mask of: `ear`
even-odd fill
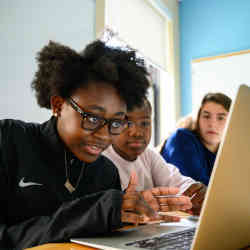
[[[62,106],[64,102],[64,99],[62,97],[58,96],[51,96],[50,101],[51,109],[53,113],[53,114],[55,117],[59,117],[61,112]]]

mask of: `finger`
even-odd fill
[[[193,197],[191,200],[192,204],[193,204],[192,211],[194,215],[199,215],[201,211],[202,206],[205,196],[206,192],[206,188],[205,186],[199,190]]]
[[[189,197],[183,196],[176,198],[158,198],[158,200],[160,207],[160,211],[173,211],[184,210],[191,209],[192,207],[192,203]]]
[[[201,206],[204,200],[204,197],[199,196],[195,196],[195,197],[191,199],[192,203],[194,207],[197,206]]]
[[[126,193],[123,195],[122,210],[131,211],[135,211],[135,209],[137,205],[139,199],[141,199],[141,197],[139,197],[139,194],[135,192],[128,192],[130,193]]]
[[[201,207],[193,207],[192,210],[192,214],[195,215],[200,215],[201,209]]]
[[[205,197],[206,191],[207,188],[204,186],[199,190],[198,190],[194,196],[193,196],[191,200],[193,204],[201,204],[203,201]]]
[[[151,191],[151,188],[150,190],[146,190],[141,192],[142,195],[144,199],[155,211],[159,211],[159,204],[157,200],[153,195]]]
[[[179,193],[180,189],[175,187],[154,187],[156,188],[152,188],[151,191],[154,196],[161,195],[174,195]]]
[[[126,192],[134,192],[136,189],[137,184],[138,186],[138,178],[136,173],[133,169],[131,172],[130,179],[128,186],[126,190]]]
[[[174,216],[170,216],[164,215],[166,216],[160,216],[162,217],[160,218],[166,222],[178,222],[182,219],[180,217]]]
[[[184,212],[187,213],[191,215],[193,215],[193,213],[192,209],[189,209]]]
[[[151,219],[155,219],[157,215],[157,214],[153,208],[142,198],[143,199],[138,200],[135,207],[135,210],[139,213],[147,216]]]
[[[181,205],[170,205],[172,206],[165,205],[161,205],[160,207],[160,211],[164,212],[175,211],[185,211],[192,208],[189,207],[191,206]]]
[[[188,189],[183,192],[183,196],[184,195],[191,197],[192,196],[202,188],[203,188],[204,184],[198,182],[193,184],[188,188]]]
[[[144,224],[150,221],[150,218],[144,215],[140,215],[139,220],[139,224]]]
[[[124,223],[132,223],[136,225],[138,225],[140,220],[140,215],[134,213],[128,212],[126,212],[122,211],[121,216],[121,221]]]
[[[125,192],[123,195],[123,200],[129,200],[127,199],[131,200],[129,199],[135,200],[140,199],[139,193],[137,192]]]
[[[156,198],[159,203],[161,204],[165,204],[172,205],[170,204],[182,205],[180,204],[186,205],[190,205],[192,204],[191,201],[190,197],[184,196],[181,196],[177,197],[158,197]]]
[[[155,210],[144,200],[142,195],[138,192],[128,192],[123,195],[123,201],[122,206],[122,210],[127,211],[132,211],[135,213],[148,216],[150,218],[155,218],[156,214]]]

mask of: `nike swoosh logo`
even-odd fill
[[[25,187],[37,185],[43,185],[43,184],[32,182],[24,182],[24,178],[22,178],[19,183],[19,187]]]

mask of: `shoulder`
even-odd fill
[[[162,157],[158,151],[157,153],[157,149],[154,149],[149,147],[147,148],[146,148],[144,152],[140,155],[138,156],[138,160],[139,159],[144,162],[145,165],[150,166],[154,165],[155,163],[159,161]]]
[[[122,168],[122,166],[126,166],[131,163],[130,162],[126,160],[117,153],[116,152],[112,146],[111,144],[110,146],[101,154],[105,156],[113,162],[114,162],[114,163],[118,168]]]
[[[15,141],[18,143],[22,142],[23,139],[28,137],[29,135],[34,134],[35,131],[39,130],[39,124],[25,122],[23,121],[10,119],[6,119],[4,120],[0,120],[0,138],[1,142],[6,141],[8,141],[9,143],[10,140]]]
[[[161,157],[161,156],[157,150],[158,149],[154,148],[147,147],[145,150],[140,156],[141,157],[156,158]]]
[[[104,155],[100,155],[98,158],[98,161],[102,162],[104,165],[110,166],[114,166],[113,162]]]
[[[109,172],[115,171],[116,173],[116,167],[112,161],[107,157],[103,155],[100,155],[97,160],[93,163],[91,163],[98,166],[98,168],[101,168],[105,170],[106,171],[111,171]]]
[[[111,144],[109,147],[102,152],[102,156],[103,155],[107,157],[112,159],[115,155],[116,157],[116,153],[113,149]]]
[[[91,163],[87,164],[87,168],[88,178],[91,181],[97,181],[101,187],[105,190],[113,188],[121,190],[120,179],[120,177],[117,169],[113,162],[106,157],[102,155],[100,155],[97,160]]]
[[[168,141],[174,140],[177,141],[183,141],[198,140],[198,139],[195,133],[192,131],[188,129],[182,128],[177,129],[169,138]]]
[[[24,131],[28,129],[33,129],[37,127],[38,125],[39,124],[25,122],[20,120],[8,119],[3,119],[5,120],[0,120],[0,129],[2,130],[6,130],[6,131],[10,130],[14,132],[17,131]]]
[[[158,176],[162,174],[164,175],[161,177],[166,177],[165,174],[169,174],[175,167],[164,160],[164,159],[160,153],[155,149],[148,148],[146,154],[147,157],[150,157],[150,162],[151,162],[150,166],[153,172],[152,172],[154,175],[155,177],[155,173]]]
[[[0,120],[0,129],[8,129],[8,128],[21,126],[26,123],[24,122],[19,120],[7,119],[3,119],[5,120]]]
[[[2,120],[0,120],[0,129],[3,133],[3,131],[7,133],[10,132],[8,133],[24,132],[28,130],[36,127],[36,124],[32,123],[28,123],[20,120],[6,119]]]
[[[165,154],[167,152],[171,152],[175,151],[175,152],[179,151],[181,154],[184,150],[188,150],[188,151],[200,148],[201,143],[198,137],[193,131],[186,129],[181,128],[179,129],[178,129],[168,138],[166,142],[163,150],[163,154]]]
[[[180,136],[192,136],[190,137],[195,136],[194,132],[188,129],[184,128],[180,128],[176,130],[176,134]]]

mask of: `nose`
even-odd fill
[[[101,127],[94,132],[94,135],[100,139],[101,140],[106,142],[110,142],[111,140],[111,135],[109,131],[108,124],[105,124],[105,125]]]
[[[209,128],[210,127],[212,128],[215,127],[217,122],[216,117],[211,117],[208,121]]]
[[[143,129],[135,123],[130,127],[128,129],[129,135],[132,136],[136,137],[139,136],[143,136]]]

